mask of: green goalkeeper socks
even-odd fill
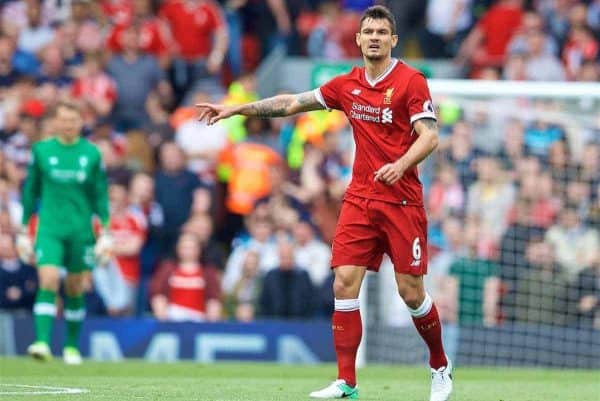
[[[67,331],[66,336],[65,347],[73,347],[79,350],[79,340],[82,323],[85,317],[85,313],[84,299],[82,295],[76,296],[67,296],[66,299],[64,316],[65,318]]]
[[[33,311],[34,311],[34,315],[36,335],[36,341],[50,344],[50,340],[53,321],[56,315],[56,307],[55,303],[56,293],[50,290],[43,289],[39,289],[37,293],[36,300]]]

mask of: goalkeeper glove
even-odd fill
[[[97,239],[96,244],[94,248],[94,252],[96,260],[99,265],[104,266],[110,262],[112,258],[113,239],[109,231],[102,231]]]
[[[34,262],[34,255],[33,242],[31,238],[28,233],[27,227],[22,227],[18,234],[17,233],[16,244],[17,252],[19,257],[24,263],[31,264]]]

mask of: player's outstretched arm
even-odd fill
[[[246,104],[233,106],[205,103],[195,104],[199,111],[198,120],[206,120],[207,124],[211,125],[223,119],[236,115],[240,115],[263,118],[268,118],[288,116],[302,112],[325,109],[317,99],[313,91],[310,91],[297,94],[284,94]]]
[[[404,172],[419,163],[435,150],[438,144],[438,126],[436,120],[429,118],[423,118],[413,122],[413,128],[419,137],[411,146],[405,154],[398,160],[392,163],[388,163],[375,172],[375,180],[380,181],[386,184],[391,185],[398,181],[402,176]]]

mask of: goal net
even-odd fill
[[[559,367],[600,368],[600,84],[566,83],[540,83],[431,80],[430,87],[440,121],[440,143],[437,151],[420,169],[429,221],[428,248],[429,272],[425,279],[427,290],[435,301],[444,324],[443,335],[448,354],[459,365],[549,366]],[[397,291],[390,262],[386,261],[378,275],[370,275],[367,284],[366,342],[362,352],[368,363],[423,363],[428,354]]]

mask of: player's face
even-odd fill
[[[72,140],[76,138],[80,133],[83,125],[81,117],[78,111],[65,107],[60,107],[57,111],[54,123],[58,134],[68,140]]]
[[[376,19],[368,18],[363,21],[359,31],[356,35],[356,42],[365,58],[372,61],[381,60],[391,55],[391,49],[396,46],[398,39],[397,35],[393,35],[390,22],[386,19]]]

